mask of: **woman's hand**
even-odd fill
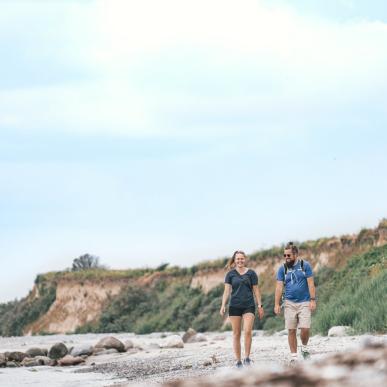
[[[225,313],[226,310],[224,309],[226,309],[225,306],[222,305],[220,309],[220,315],[223,317]]]
[[[262,306],[258,307],[258,316],[260,320],[262,320],[264,316],[264,310]]]

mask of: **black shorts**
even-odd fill
[[[247,308],[242,308],[230,306],[229,309],[229,316],[241,316],[246,313],[253,313],[255,316],[255,306],[245,307]]]

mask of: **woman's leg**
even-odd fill
[[[245,354],[245,358],[249,358],[251,350],[252,334],[252,330],[253,328],[255,315],[252,313],[247,313],[243,314],[243,320],[244,338]]]
[[[242,317],[238,316],[230,316],[229,318],[232,326],[233,334],[233,347],[235,356],[238,362],[241,360],[241,345],[240,341],[241,335],[241,323]]]

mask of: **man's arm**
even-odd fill
[[[311,311],[314,311],[316,308],[316,292],[314,283],[314,279],[313,277],[309,277],[308,279],[307,277],[307,282],[309,290],[311,300],[310,301],[310,307]]]
[[[274,311],[276,315],[280,314],[281,310],[280,305],[280,301],[282,296],[283,288],[283,282],[281,281],[277,281],[276,285],[275,294],[275,304]]]

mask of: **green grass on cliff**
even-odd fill
[[[313,320],[313,331],[326,334],[331,326],[340,325],[347,325],[353,327],[356,333],[377,332],[387,332],[387,245],[372,250],[364,254],[352,258],[343,270],[337,271],[330,269],[321,270],[316,279],[318,283],[318,309]]]

